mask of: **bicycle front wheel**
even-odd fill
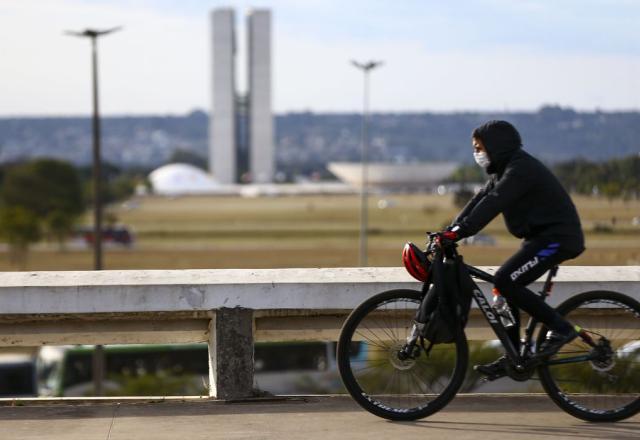
[[[392,420],[412,420],[428,416],[443,408],[455,395],[462,384],[468,360],[468,347],[463,331],[459,331],[453,343],[434,345],[428,353],[417,345],[415,354],[409,358],[403,358],[399,353],[411,332],[414,317],[420,305],[422,296],[421,292],[410,290],[393,290],[378,294],[363,303],[352,312],[343,325],[337,349],[338,366],[345,387],[358,404],[375,415]]]
[[[608,422],[621,420],[637,414],[640,410],[640,302],[620,293],[596,291],[579,294],[563,303],[556,309],[573,324],[583,328],[596,346],[595,348],[579,337],[565,346],[543,366],[539,368],[539,376],[545,390],[556,404],[570,414],[583,420]],[[538,336],[538,346],[544,340],[546,328]]]

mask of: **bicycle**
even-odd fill
[[[548,328],[529,317],[519,351],[514,347],[503,324],[479,287],[473,280],[472,297],[503,347],[508,360],[506,370],[509,377],[517,381],[528,381],[536,372],[544,390],[559,407],[573,416],[587,421],[612,422],[630,417],[640,412],[640,303],[627,295],[608,291],[592,291],[578,294],[558,305],[557,310],[571,322],[580,327],[579,336],[551,357],[539,357],[536,350],[545,339]],[[359,405],[375,415],[392,420],[413,420],[429,416],[443,408],[453,399],[463,383],[468,365],[468,345],[463,325],[456,325],[454,341],[448,344],[429,344],[420,333],[421,326],[414,320],[432,283],[430,276],[424,282],[421,290],[393,290],[380,293],[365,301],[353,310],[343,325],[337,347],[337,358],[340,375],[347,390]],[[425,255],[430,261],[445,261],[458,256],[457,245],[437,233],[427,233],[428,239]],[[550,295],[558,266],[548,272],[540,295],[544,300]],[[493,283],[492,275],[465,263],[465,268],[473,278]]]

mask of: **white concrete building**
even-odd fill
[[[249,140],[249,162],[251,175],[255,183],[267,183],[273,181],[274,173],[274,135],[272,109],[271,84],[271,12],[264,9],[257,9],[249,12],[247,19],[247,39],[248,57],[247,61],[249,108],[248,132]]]
[[[209,168],[220,183],[231,184],[237,182],[237,150],[236,146],[235,75],[235,15],[233,9],[215,9],[211,14],[212,36],[212,103],[209,134]]]
[[[368,187],[373,188],[392,190],[405,189],[411,190],[432,188],[452,174],[460,164],[452,162],[431,162],[429,163],[408,163],[404,164],[384,163],[369,163],[368,168]],[[355,188],[360,188],[362,184],[362,164],[355,162],[333,162],[328,165],[328,169],[339,179]]]
[[[209,169],[221,184],[233,184],[239,181],[239,168],[248,167],[254,183],[273,183],[275,171],[274,154],[274,133],[272,109],[271,70],[271,11],[264,9],[251,10],[247,17],[247,97],[248,111],[246,128],[243,123],[238,126],[237,94],[235,80],[235,15],[233,9],[227,8],[214,9],[211,15],[212,33],[212,105],[209,140]],[[239,139],[248,139],[248,165],[238,152]]]

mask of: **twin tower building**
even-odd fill
[[[212,92],[212,106],[209,137],[209,167],[217,181],[224,184],[232,184],[240,182],[268,183],[274,180],[274,130],[272,112],[271,74],[271,11],[259,9],[249,12],[247,16],[247,72],[248,76],[246,96],[240,96],[236,90],[235,56],[236,52],[235,17],[234,9],[214,9],[211,14],[213,47]]]

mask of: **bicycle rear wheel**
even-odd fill
[[[539,374],[543,387],[556,404],[570,414],[583,420],[608,422],[621,420],[637,414],[640,410],[640,304],[634,299],[620,293],[596,291],[579,294],[563,303],[556,309],[572,323],[583,328],[597,345],[595,349],[579,337],[565,346],[549,360],[550,365],[544,365],[539,368]],[[576,358],[592,355],[592,359],[575,362],[569,362],[568,358]],[[544,339],[547,330],[543,328],[538,337],[538,347]]]
[[[455,395],[462,384],[468,360],[468,347],[463,331],[459,331],[454,343],[434,345],[427,355],[422,348],[416,347],[416,357],[402,360],[399,353],[411,332],[413,320],[422,298],[421,292],[410,290],[394,290],[381,293],[364,302],[353,311],[343,325],[337,349],[338,366],[344,385],[353,398],[366,410],[378,416],[393,420],[412,420],[428,416],[443,408]]]

